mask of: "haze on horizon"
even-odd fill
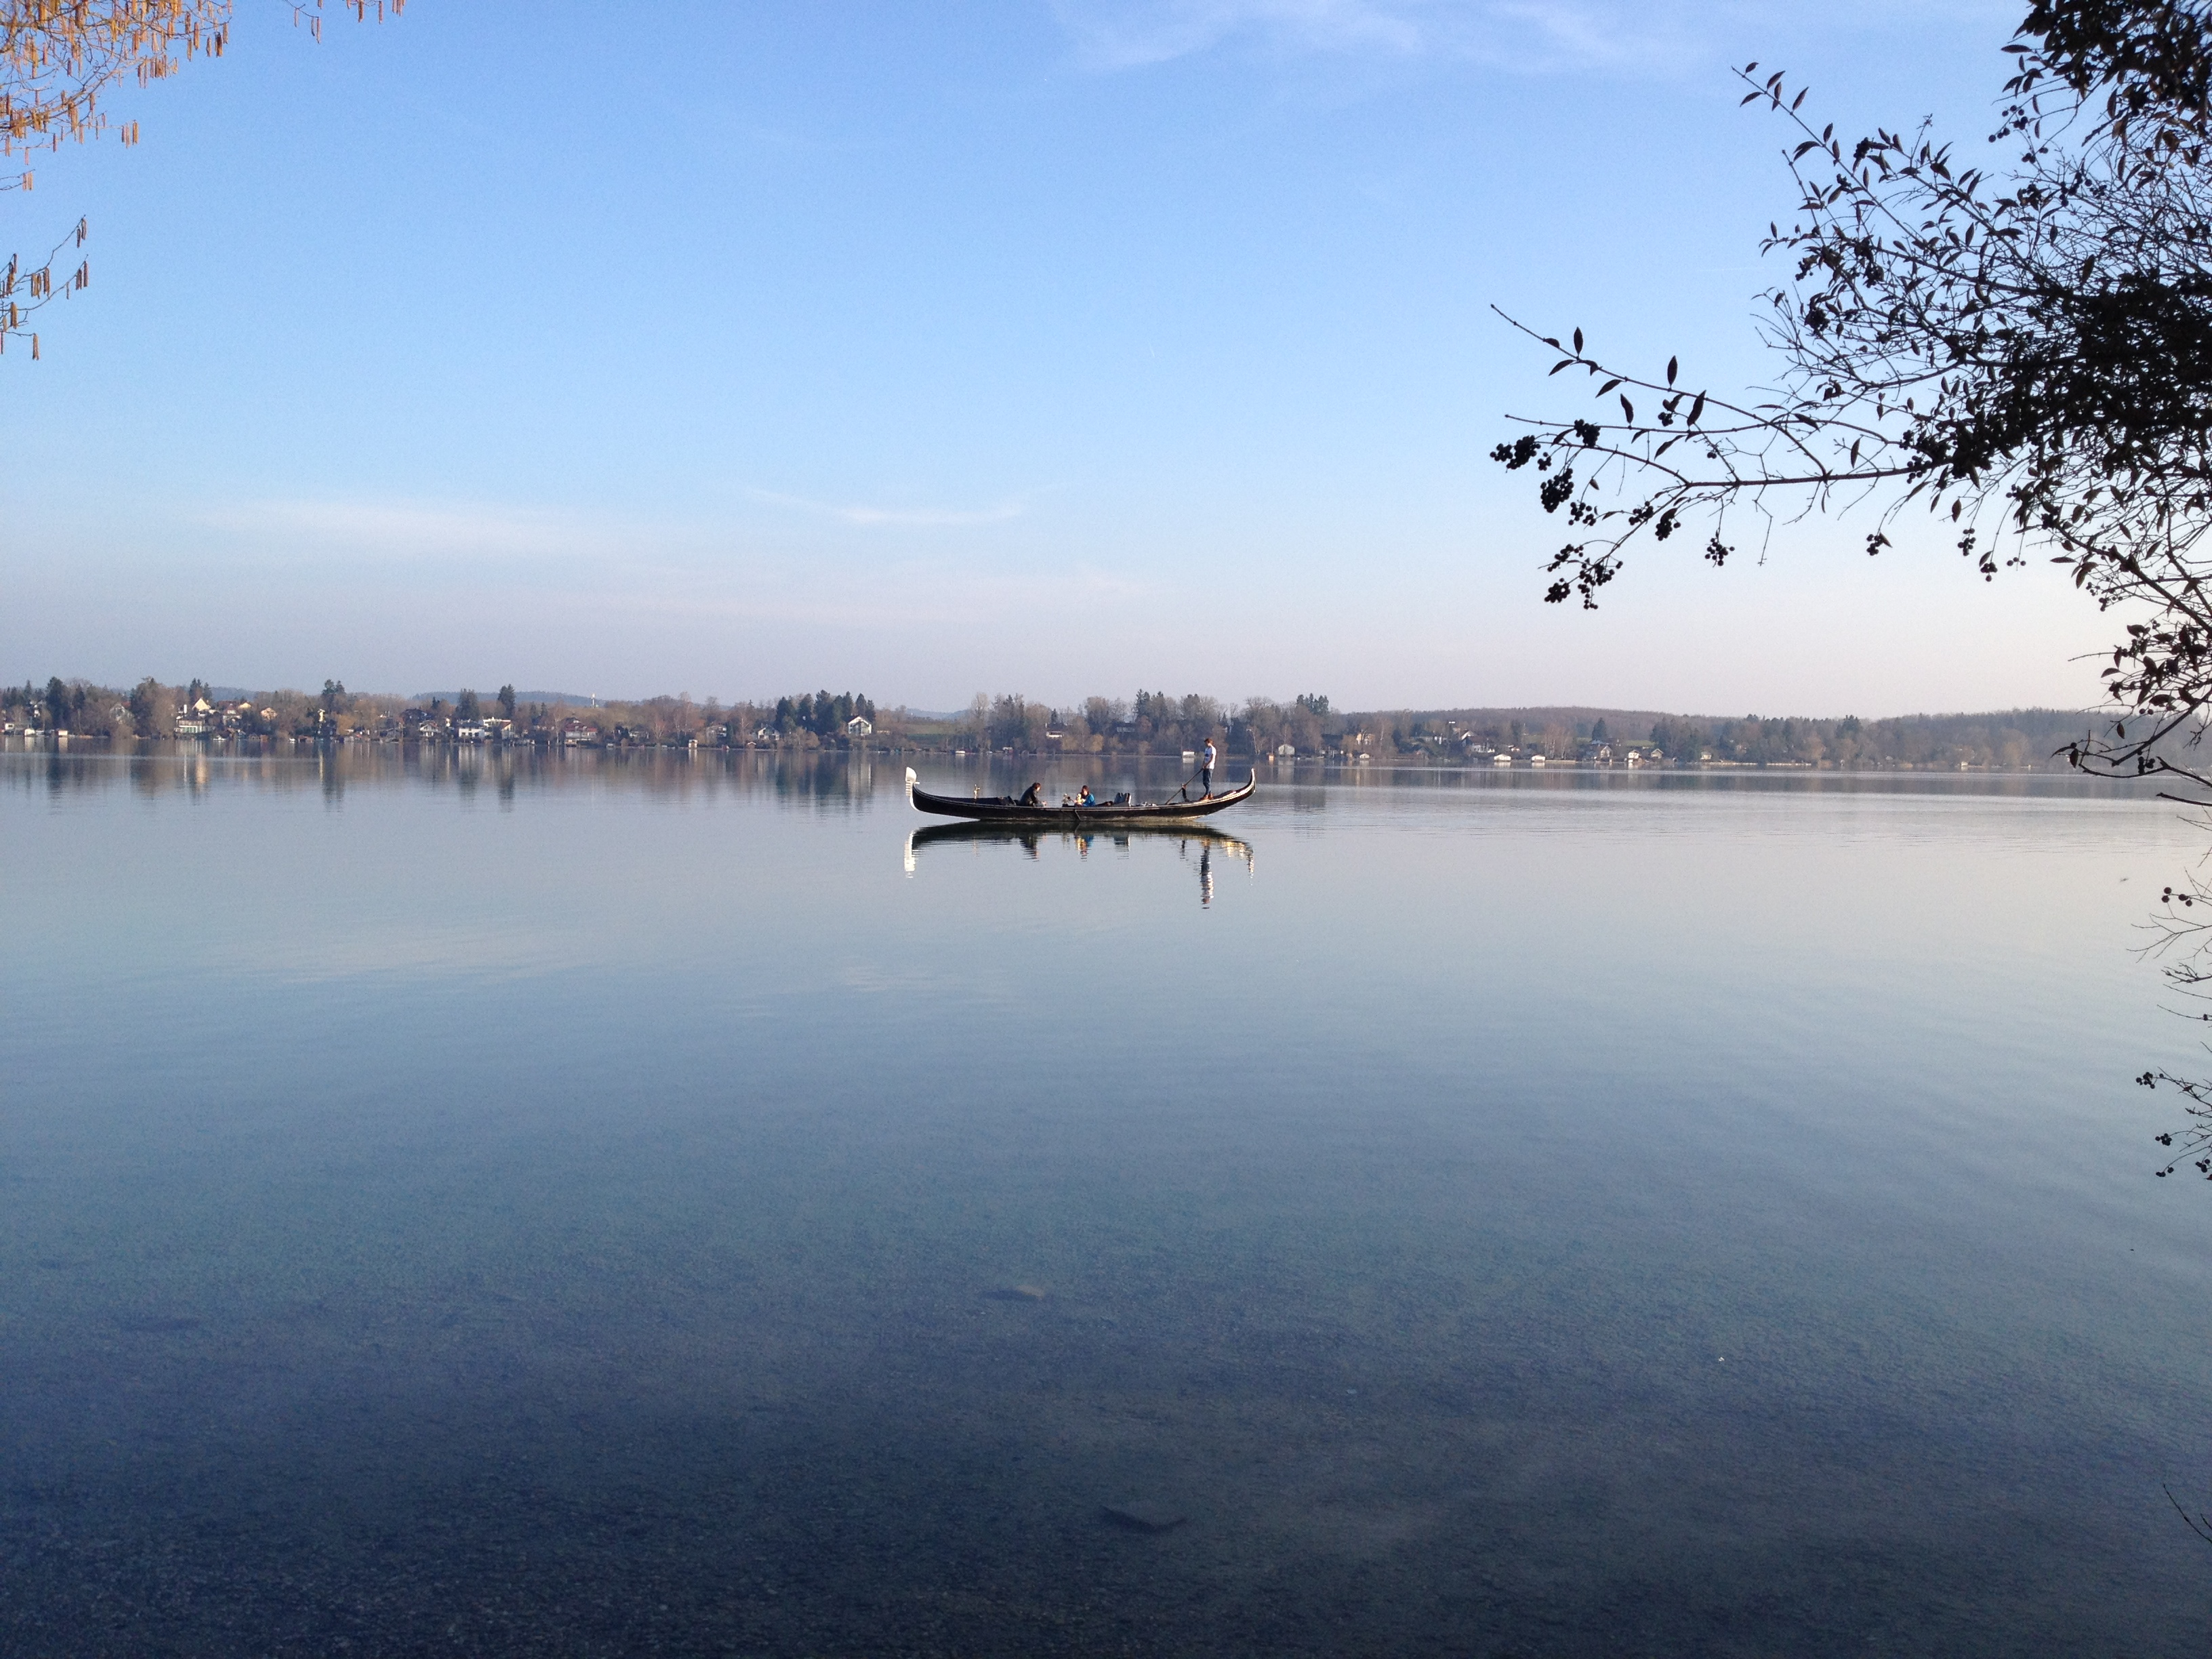
[[[1985,130],[2016,7],[1878,0],[1838,17],[1787,5],[1386,0],[1048,0],[965,12],[671,3],[649,31],[611,32],[603,6],[419,1],[381,29],[333,21],[317,48],[275,7],[242,6],[231,52],[117,106],[145,137],[42,159],[35,192],[5,198],[7,246],[39,251],[88,215],[94,289],[44,319],[45,360],[0,359],[13,441],[0,477],[0,674],[404,689],[498,682],[741,699],[824,684],[948,709],[982,688],[1060,702],[1152,686],[1236,697],[1322,690],[1347,707],[1595,706],[1861,715],[2091,702],[2112,623],[2044,566],[1984,585],[1931,532],[1868,561],[1860,520],[1778,527],[1767,561],[1724,570],[1644,550],[1597,615],[1541,605],[1540,562],[1564,532],[1484,458],[1513,410],[1556,409],[1581,396],[1488,312],[1489,304],[1722,387],[1755,382],[1756,239],[1790,204],[1778,127],[1737,106],[1731,64],[1788,64],[1842,130],[1937,115],[1966,149]]]

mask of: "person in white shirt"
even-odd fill
[[[1211,797],[1211,774],[1218,757],[1215,744],[1210,738],[1205,744],[1200,759],[1200,780],[1203,787],[1205,796]]]

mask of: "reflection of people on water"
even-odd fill
[[[1041,782],[1033,781],[1019,799],[1019,805],[1025,806],[1036,806],[1041,805]]]
[[[1038,860],[1045,842],[1073,847],[1079,860],[1086,861],[1096,847],[1108,846],[1120,854],[1153,846],[1164,853],[1170,848],[1188,866],[1194,843],[1199,848],[1198,872],[1201,907],[1208,909],[1215,895],[1214,854],[1243,865],[1249,873],[1254,866],[1254,848],[1244,842],[1209,830],[1183,828],[1170,831],[1121,824],[1097,830],[1099,819],[1064,819],[1066,828],[1056,832],[1038,828],[1036,820],[1024,820],[1020,824],[974,823],[933,825],[914,831],[908,840],[908,859],[927,848],[963,845],[979,849],[994,844],[1018,845],[1030,860]]]

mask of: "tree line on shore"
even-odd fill
[[[877,708],[866,696],[823,690],[784,696],[770,702],[696,702],[686,695],[633,701],[524,700],[509,684],[493,694],[464,689],[450,697],[351,692],[340,681],[326,680],[320,692],[216,690],[198,678],[178,688],[148,677],[127,691],[86,680],[54,678],[41,687],[31,681],[0,689],[0,719],[18,732],[67,732],[73,736],[118,739],[216,737],[452,741],[465,733],[510,741],[652,745],[689,740],[813,747],[845,744],[853,718],[872,724]]]
[[[1995,714],[1911,715],[1877,720],[1696,716],[1590,708],[1344,711],[1312,692],[1283,702],[1257,696],[1233,704],[1206,696],[1139,690],[1132,699],[1096,696],[1061,708],[1014,694],[977,695],[966,709],[948,714],[880,708],[866,695],[823,690],[757,702],[695,701],[684,694],[630,701],[521,700],[512,687],[417,698],[350,691],[333,679],[316,693],[289,690],[217,695],[202,680],[172,687],[149,677],[127,690],[60,677],[0,689],[0,720],[14,729],[118,740],[210,736],[339,741],[508,741],[559,746],[847,748],[1109,755],[1176,754],[1213,741],[1228,755],[1439,764],[1625,760],[1632,750],[1647,763],[2063,770],[2065,748],[2099,723],[2081,711],[2020,709]]]

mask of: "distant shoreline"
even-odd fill
[[[804,748],[759,741],[719,744],[623,742],[572,744],[524,738],[487,740],[357,735],[340,738],[223,734],[153,738],[18,729],[0,734],[0,752],[201,753],[243,758],[368,750],[445,753],[458,757],[565,757],[577,752],[644,758],[721,757],[856,762],[904,757],[959,763],[1026,763],[1105,768],[1118,764],[1188,765],[1193,757],[1186,751],[1134,750],[1091,751],[949,749],[921,744],[860,743]],[[1340,751],[1289,757],[1230,750],[1216,770],[1257,769],[1264,778],[1269,771],[1425,772],[1474,775],[1687,775],[1691,774],[2080,775],[2064,763],[2004,766],[1971,763],[1697,760],[1596,761],[1522,759],[1505,765],[1492,760],[1401,755],[1386,759]]]
[[[332,680],[319,693],[168,686],[148,678],[129,690],[58,678],[0,688],[0,737],[205,740],[504,748],[908,753],[944,756],[1193,757],[1210,743],[1235,763],[1324,763],[1454,769],[1761,769],[2028,772],[2071,769],[2069,756],[2102,736],[2110,718],[2077,711],[2031,708],[1881,719],[1714,718],[1569,706],[1434,710],[1345,711],[1319,693],[1229,704],[1204,695],[1139,691],[1129,699],[1094,696],[1066,707],[1042,705],[1016,693],[981,696],[952,715],[881,706],[860,692],[818,690],[732,706],[677,695],[631,702],[534,701],[506,684],[489,695],[467,690],[418,699],[351,691]]]

